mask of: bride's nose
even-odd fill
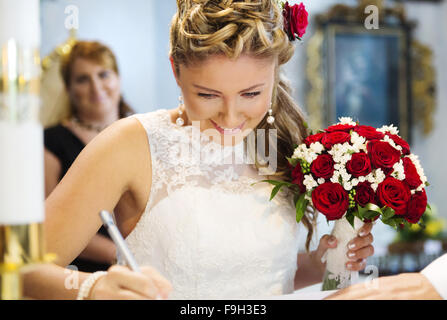
[[[241,123],[242,119],[240,118],[238,110],[236,101],[232,100],[226,100],[223,105],[220,116],[221,121],[220,125],[225,127],[226,128],[234,128],[238,127]]]

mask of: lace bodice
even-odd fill
[[[211,141],[194,126],[179,127],[172,123],[167,109],[153,112],[134,116],[146,128],[152,159],[152,182],[149,199],[145,210],[136,226],[126,239],[139,264],[153,266],[170,281],[173,287],[170,299],[227,299],[250,298],[293,293],[293,282],[297,266],[297,256],[299,245],[299,226],[295,220],[295,211],[290,198],[284,195],[269,201],[272,186],[266,183],[252,184],[266,178],[258,173],[253,166],[244,162],[244,143],[231,147],[223,147]]]

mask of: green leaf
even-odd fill
[[[368,210],[364,208],[359,205],[357,205],[357,215],[356,215],[359,219],[363,220],[364,213]]]
[[[298,166],[299,160],[300,159],[286,157],[287,161],[288,159],[289,164],[293,166],[294,168],[297,164]]]
[[[368,203],[365,207],[368,211],[373,211],[377,213],[382,214],[382,209],[378,206],[372,203]]]
[[[394,228],[395,229],[399,228],[398,227],[398,225],[395,220],[391,219],[385,220],[382,219],[382,221],[383,223],[388,225]]]
[[[365,207],[361,207],[360,205],[357,206],[358,214],[359,212],[359,217],[361,220],[368,219],[372,219],[381,214],[382,214],[382,212],[381,208],[374,204],[370,203],[368,203]]]
[[[337,279],[329,279],[329,277],[325,276],[324,279],[322,286],[322,291],[328,291],[332,290],[337,289],[340,284],[338,280],[337,282]]]
[[[305,193],[304,193],[300,195],[297,202],[296,203],[296,221],[299,222],[302,218],[309,202],[306,198],[305,200]]]
[[[395,210],[389,207],[384,208],[386,209],[382,209],[382,216],[384,220],[387,220],[392,218],[395,214]]]
[[[355,217],[353,213],[348,213],[346,216],[346,218],[353,228],[355,228],[354,223],[354,221]]]
[[[273,199],[280,190],[281,188],[285,186],[291,187],[295,187],[297,186],[293,184],[288,182],[273,180],[261,180],[263,181],[256,182],[250,185],[252,185],[252,186],[258,183],[265,182],[265,183],[269,183],[275,186],[272,191],[271,194],[270,201]]]
[[[410,225],[403,217],[395,215],[395,216],[392,217],[388,219],[382,219],[382,222],[392,227],[397,230],[402,223],[405,226],[403,227],[407,227]]]
[[[432,214],[432,210],[430,205],[428,203],[425,211],[424,214],[425,215],[430,215]]]
[[[394,217],[390,220],[394,220],[399,226],[401,224],[408,225],[407,221],[405,221],[407,220],[399,216],[396,216]]]
[[[373,211],[369,211],[364,214],[364,219],[372,220],[376,218],[379,214],[376,212]]]
[[[273,199],[282,187],[284,185],[278,185],[274,187],[271,193],[270,202]]]
[[[288,182],[284,181],[272,180],[264,180],[253,183],[252,185],[254,185],[258,183],[264,182],[265,183],[269,183],[273,185],[278,186],[278,185],[291,187],[296,186],[295,184]]]

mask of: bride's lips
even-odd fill
[[[217,124],[217,123],[210,119],[210,121],[216,129],[217,130],[222,134],[227,135],[233,135],[241,132],[241,130],[245,124],[247,122],[245,121],[240,125],[238,127],[229,129],[227,128],[223,128]]]

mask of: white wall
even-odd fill
[[[428,191],[429,201],[433,203],[437,206],[438,212],[447,218],[447,208],[444,204],[447,199],[447,191],[446,187],[447,175],[447,152],[446,148],[447,128],[446,124],[447,118],[447,39],[446,31],[447,29],[447,4],[444,0],[443,6],[432,4],[412,4],[407,6],[408,17],[419,20],[419,27],[416,32],[416,36],[418,40],[432,48],[434,52],[434,63],[436,68],[437,96],[437,108],[434,117],[434,130],[430,135],[426,137],[422,135],[420,130],[416,128],[413,133],[414,141],[412,147],[415,154],[419,155],[427,176],[431,185],[427,190]]]

